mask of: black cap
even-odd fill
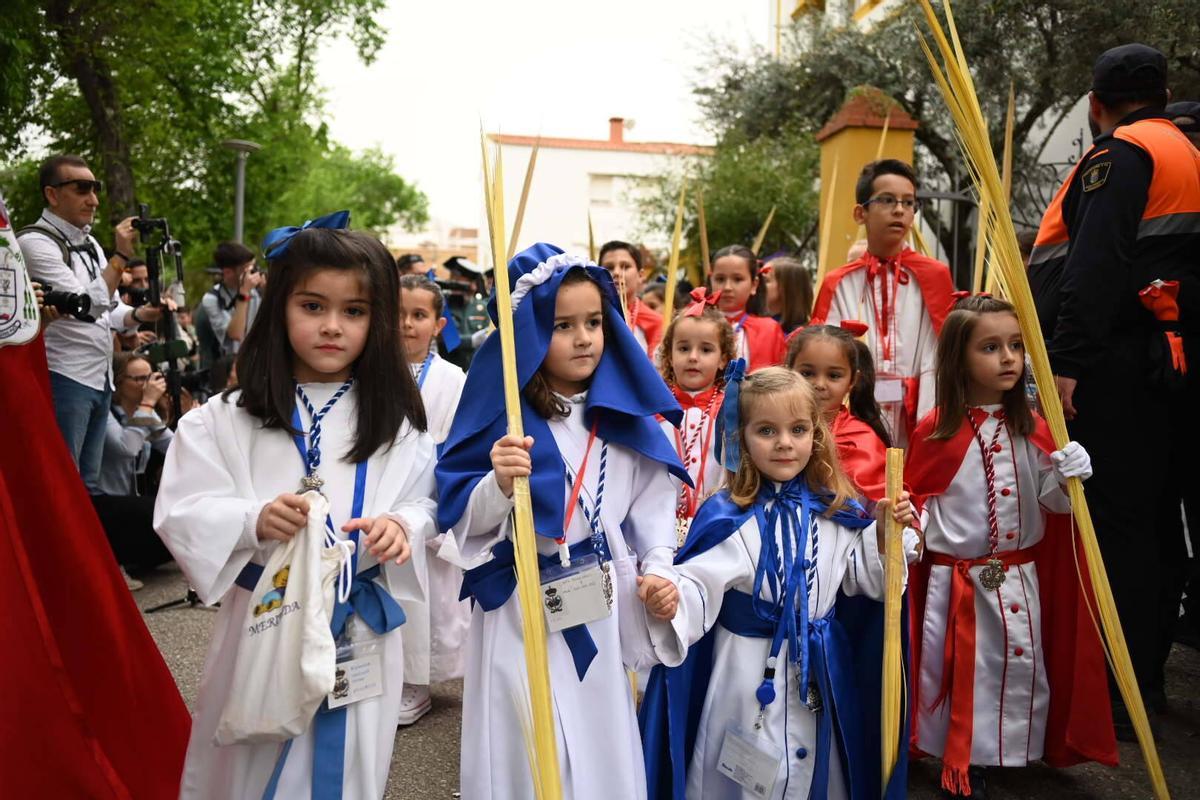
[[[443,265],[446,269],[469,275],[481,275],[492,271],[492,267],[488,266],[480,266],[462,256],[454,256],[444,261]]]
[[[1167,62],[1165,56],[1157,49],[1138,43],[1131,43],[1110,49],[1101,54],[1094,64],[1093,70],[1092,91],[1134,96],[1167,90]]]
[[[1166,105],[1165,114],[1182,132],[1200,132],[1200,101],[1178,101]],[[1176,120],[1186,117],[1191,118],[1192,122],[1182,124]]]
[[[402,255],[397,258],[397,267],[402,270],[408,270],[413,264],[420,263],[424,263],[424,259],[420,254],[412,253],[408,253]]]

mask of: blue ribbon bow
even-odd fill
[[[731,361],[726,368],[724,376],[725,388],[725,396],[717,422],[716,459],[726,470],[736,473],[740,462],[740,452],[738,441],[740,426],[739,408],[740,396],[740,386],[746,375],[746,360],[739,358]]]
[[[292,238],[301,231],[312,228],[343,229],[349,227],[350,213],[347,209],[330,213],[312,220],[307,220],[302,226],[288,226],[276,228],[267,234],[262,243],[263,252],[269,260],[282,257],[286,252]]]

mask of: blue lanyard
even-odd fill
[[[419,390],[422,389],[435,353],[431,351],[425,359],[418,374],[417,381]]]
[[[318,413],[298,382],[295,387],[297,396],[304,405],[309,415],[311,427],[308,444],[306,448],[302,437],[297,437],[297,443],[301,450],[301,455],[305,465],[305,475],[301,482],[302,490],[319,490],[324,483],[317,473],[321,460],[320,443],[322,421],[336,403],[349,389],[353,383],[353,376],[347,379],[322,408]],[[298,410],[293,409],[292,425],[294,430],[302,432]]]
[[[349,385],[351,381],[347,381],[322,410],[319,415],[313,415],[315,420],[307,447],[303,433],[295,434],[293,440],[300,455],[308,473],[305,480],[305,488],[318,492],[323,482],[316,474],[315,467],[320,461],[319,443],[320,425],[320,418],[324,416]],[[351,519],[361,518],[364,504],[367,460],[357,462],[355,469],[355,482],[352,502]],[[355,546],[348,575],[339,575],[339,582],[347,589],[357,571],[361,532],[355,530],[352,535]],[[333,546],[337,539],[331,516],[327,515],[326,522],[326,546]],[[292,419],[293,428],[302,431],[299,410],[294,407]],[[301,389],[297,386],[297,391],[307,406],[311,407]],[[315,486],[309,486],[312,478],[315,478]],[[312,457],[315,450],[316,458],[315,464]]]

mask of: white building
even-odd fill
[[[608,139],[576,139],[541,136],[533,179],[518,240],[517,251],[539,241],[551,242],[569,252],[587,255],[589,240],[589,213],[597,249],[604,241],[633,237],[637,226],[636,200],[647,188],[649,179],[670,169],[674,160],[709,155],[710,147],[682,143],[625,141],[624,134],[633,122],[616,116],[609,120]],[[538,136],[492,133],[487,139],[500,146],[503,165],[506,239],[511,235],[529,159]],[[660,236],[642,242],[652,249],[669,248],[670,231],[662,231]],[[487,220],[481,203],[479,228],[482,242],[486,240]],[[492,264],[490,248],[483,244],[478,255],[483,264]]]

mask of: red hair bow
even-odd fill
[[[960,300],[970,297],[973,294],[967,290],[959,290],[951,293],[951,301],[949,305],[949,310],[952,311]]]
[[[683,311],[681,315],[687,317],[696,317],[701,316],[706,307],[715,307],[721,296],[721,291],[719,290],[709,295],[706,287],[699,287],[692,290],[690,294],[692,301]]]
[[[863,336],[868,330],[868,324],[862,321],[851,319],[842,319],[839,324],[840,328],[846,331],[856,338]]]

